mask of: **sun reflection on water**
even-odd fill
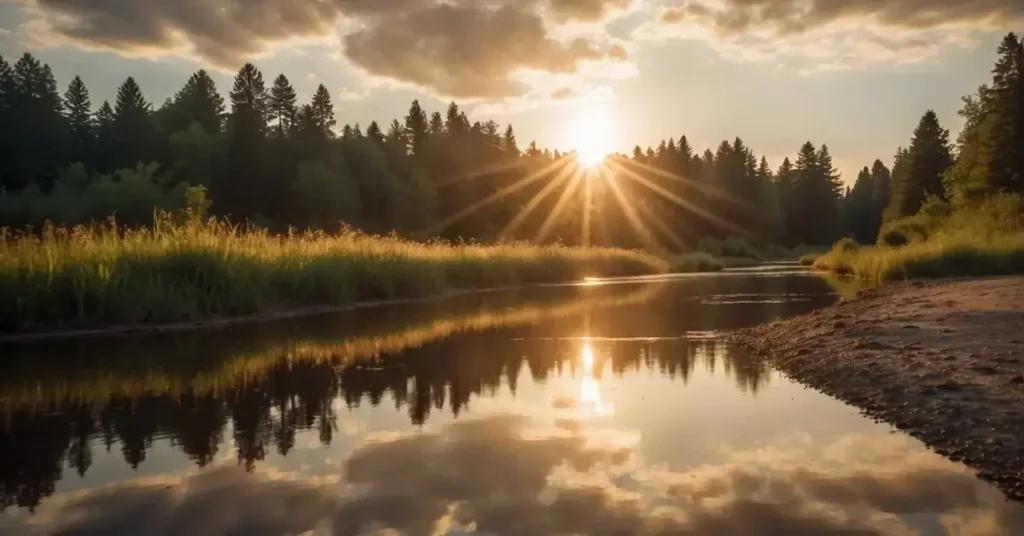
[[[601,394],[599,381],[595,377],[595,355],[591,344],[588,339],[583,345],[580,359],[584,377],[581,380],[579,397],[581,413],[585,416],[609,416],[614,414],[614,405],[605,403]]]

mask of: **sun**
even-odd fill
[[[577,160],[580,166],[589,169],[593,169],[600,165],[613,151],[612,135],[613,127],[611,119],[604,110],[592,108],[580,109],[576,117],[570,120],[566,143],[575,151]]]

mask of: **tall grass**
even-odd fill
[[[881,245],[874,247],[852,247],[846,242],[837,243],[830,252],[815,261],[816,268],[842,274],[850,274],[876,281],[967,276],[1002,275],[1024,273],[1024,229],[1019,196],[1004,195],[995,197],[980,204],[944,214],[939,209],[930,214],[925,212],[886,226],[880,235]]]
[[[411,242],[392,236],[370,236],[349,230],[332,236],[318,231],[275,236],[263,229],[238,227],[212,220],[175,221],[168,215],[158,215],[152,228],[129,230],[111,224],[70,228],[47,227],[39,235],[0,233],[0,332],[150,322],[164,322],[253,313],[315,305],[343,305],[364,301],[429,297],[454,288],[466,289],[573,280],[588,276],[631,275],[664,272],[667,263],[643,252],[601,247],[579,248],[531,245],[523,243],[492,245]]]

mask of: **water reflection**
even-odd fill
[[[460,421],[431,430],[405,433],[371,440],[353,452],[336,474],[315,477],[269,469],[248,476],[231,466],[134,480],[88,493],[68,493],[57,497],[36,516],[20,520],[19,528],[27,532],[134,534],[292,534],[301,533],[346,535],[381,534],[387,529],[410,535],[467,534],[537,535],[542,534],[680,534],[781,535],[804,534],[1014,534],[1024,523],[1020,505],[1002,501],[996,492],[982,488],[969,472],[953,468],[925,451],[907,458],[908,440],[896,435],[849,435],[824,446],[797,439],[750,450],[728,452],[721,462],[681,473],[646,463],[635,436],[618,437],[593,427],[558,428],[541,419],[521,415],[499,414]]]
[[[520,295],[467,296],[440,308],[427,304],[183,338],[17,349],[0,380],[0,533],[209,534],[374,534],[388,529],[407,534],[819,534],[824,532],[907,534],[1003,534],[1022,523],[1021,510],[967,471],[820,394],[803,389],[721,342],[719,331],[771,320],[835,301],[835,292],[818,278],[791,274],[773,278],[761,273],[655,283],[582,286],[574,289],[546,289],[534,299]],[[39,359],[50,352],[65,361]]]

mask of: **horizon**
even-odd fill
[[[330,6],[282,5],[266,0],[265,15],[278,15],[278,28],[211,2],[193,5],[195,12],[144,3],[132,12],[103,11],[103,4],[17,1],[0,4],[0,54],[11,61],[28,51],[52,66],[61,88],[79,74],[93,93],[94,107],[112,98],[123,79],[133,75],[154,108],[176,92],[194,70],[207,69],[225,96],[238,67],[251,60],[271,79],[279,72],[290,76],[303,102],[321,82],[330,90],[340,127],[345,124],[387,123],[404,115],[411,100],[419,100],[426,111],[443,111],[450,100],[459,103],[471,120],[512,124],[524,148],[530,142],[561,152],[580,150],[580,133],[600,115],[605,151],[626,154],[685,134],[697,153],[738,137],[776,169],[784,157],[793,158],[805,140],[828,145],[846,185],[851,186],[859,170],[878,159],[890,167],[897,147],[906,146],[922,113],[933,108],[954,140],[964,122],[957,114],[962,98],[987,80],[999,38],[1024,20],[1024,3],[982,2],[957,9],[931,0],[877,2],[874,6],[798,9],[780,17],[733,0],[698,2],[640,0],[536,1],[514,6],[507,2],[477,3],[395,2],[374,8],[343,1]],[[796,0],[765,0],[758,6],[807,7]],[[436,40],[459,22],[474,30]],[[205,24],[203,17],[217,19],[223,28]],[[404,53],[419,45],[417,56]]]

